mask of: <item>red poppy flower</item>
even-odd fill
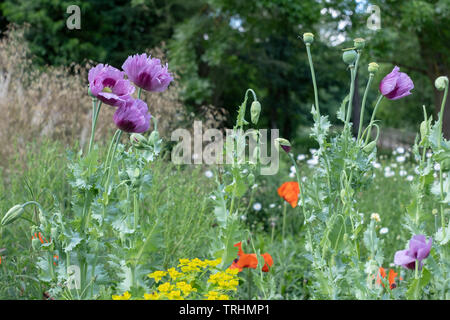
[[[247,254],[243,252],[241,242],[238,242],[233,246],[238,247],[238,258],[234,260],[229,269],[233,269],[238,268],[240,272],[245,268],[249,268],[256,269],[258,264],[258,260],[256,254]],[[265,263],[262,269],[263,272],[269,272],[269,266],[273,266],[273,260],[269,253],[265,253],[261,255],[264,259]]]
[[[388,278],[389,286],[391,290],[395,288],[396,288],[395,278],[398,276],[398,273],[391,269],[389,269],[389,273]],[[377,278],[376,283],[378,284],[382,284],[383,288],[384,286],[380,277],[380,274],[383,279],[386,278],[386,272],[384,268],[380,267],[379,269],[379,273],[377,274]],[[403,280],[401,277],[398,279]]]
[[[294,182],[290,181],[292,182],[286,182],[281,185],[278,189],[278,193],[280,197],[281,197],[286,201],[291,204],[292,208],[296,207],[298,203],[298,198],[300,191],[298,182]]]

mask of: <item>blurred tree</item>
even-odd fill
[[[255,90],[263,107],[261,125],[281,129],[281,135],[289,139],[295,134],[296,124],[308,122],[313,101],[313,94],[305,48],[300,36],[305,32],[314,32],[314,26],[321,20],[320,3],[313,1],[264,0],[260,1],[218,0],[205,1],[205,7],[176,27],[175,34],[169,43],[169,53],[172,65],[181,76],[184,87],[184,96],[188,104],[195,106],[210,103],[219,107],[224,107],[231,111],[230,120],[234,118],[237,104],[242,100],[243,93],[250,87]],[[314,58],[319,87],[323,88],[320,94],[321,109],[334,115],[342,97],[342,85],[346,78],[336,75],[345,72],[345,64],[333,70],[336,60],[340,58],[340,53],[321,42],[318,33],[313,48]]]

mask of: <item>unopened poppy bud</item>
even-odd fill
[[[35,250],[39,250],[41,246],[41,240],[40,242],[39,238],[34,237],[32,240],[32,248]]]
[[[354,47],[358,50],[360,50],[364,48],[365,44],[365,39],[361,38],[355,38],[354,41]]]
[[[429,130],[428,121],[424,120],[420,125],[420,129],[421,139],[424,140],[427,136],[429,132]]]
[[[291,149],[291,145],[289,141],[287,139],[281,138],[276,138],[274,141],[276,145],[275,145],[278,149],[278,146],[282,146],[280,147],[287,153],[289,153]]]
[[[344,51],[343,56],[343,61],[349,65],[353,65],[354,64],[356,60],[358,55],[356,51],[354,50],[346,50],[348,51]]]
[[[380,66],[376,63],[374,62],[370,62],[372,63],[369,63],[368,68],[369,73],[376,73],[378,71],[379,67]]]
[[[251,120],[253,124],[257,124],[257,122],[258,122],[261,110],[261,104],[257,101],[253,101],[253,104],[252,102],[250,110],[251,116]]]
[[[363,151],[368,154],[372,152],[376,146],[376,141],[372,141],[363,148]]]
[[[437,90],[441,91],[445,89],[448,85],[449,81],[447,77],[445,76],[439,76],[435,81],[435,86]]]
[[[304,33],[303,36],[303,40],[304,42],[309,44],[313,43],[314,39],[314,35],[313,34],[308,32],[309,33]]]
[[[1,225],[3,225],[3,226],[11,223],[18,219],[22,214],[23,214],[24,210],[22,205],[16,205],[11,208],[8,211],[4,216],[1,221]]]
[[[147,142],[147,139],[142,135],[138,133],[132,133],[130,137],[130,141],[133,146],[138,149],[141,149],[145,147]]]

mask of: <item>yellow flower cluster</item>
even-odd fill
[[[158,300],[167,299],[172,300],[195,299],[200,299],[205,298],[209,300],[229,300],[230,298],[225,291],[236,291],[239,281],[237,275],[240,269],[228,269],[225,271],[217,271],[217,266],[221,263],[221,259],[209,260],[203,260],[197,258],[193,259],[180,259],[177,268],[170,268],[164,271],[158,270],[147,275],[154,280],[156,284],[153,288],[152,293],[145,293],[143,299],[148,300]],[[122,296],[113,295],[113,300],[127,300],[131,298],[131,293],[125,292]]]
[[[209,291],[208,294],[205,295],[207,301],[208,300],[229,300],[229,296],[225,294],[220,294],[219,292],[215,291]]]
[[[112,299],[115,300],[129,300],[131,298],[131,294],[127,291],[122,295],[112,295]]]
[[[235,268],[237,269],[227,269],[225,272],[221,271],[211,275],[208,280],[208,282],[213,284],[217,286],[219,290],[232,290],[236,291],[238,286],[239,282],[237,275],[239,271],[239,269]]]

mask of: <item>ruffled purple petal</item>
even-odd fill
[[[406,268],[411,269],[411,263],[414,267],[415,263],[415,258],[410,256],[408,250],[402,250],[396,252],[394,258],[394,262],[396,265],[400,265]]]
[[[113,118],[118,128],[124,131],[128,132],[141,133],[146,131],[149,129],[151,116],[148,110],[147,104],[141,100],[135,99],[137,100],[129,100],[122,106],[117,109],[115,113]]]
[[[97,98],[104,103],[112,106],[119,107],[125,104],[126,102],[126,100],[120,97],[113,93],[104,92],[100,92],[99,94],[98,92]]]
[[[384,77],[379,86],[380,92],[384,95],[386,95],[390,93],[395,89],[397,82],[398,77],[399,67],[395,66],[391,73],[390,73]]]
[[[148,91],[158,91],[160,92],[166,90],[173,78],[168,70],[168,66],[162,66],[160,60],[155,58],[151,58],[145,54],[129,56],[122,66],[129,79],[139,87]]]

